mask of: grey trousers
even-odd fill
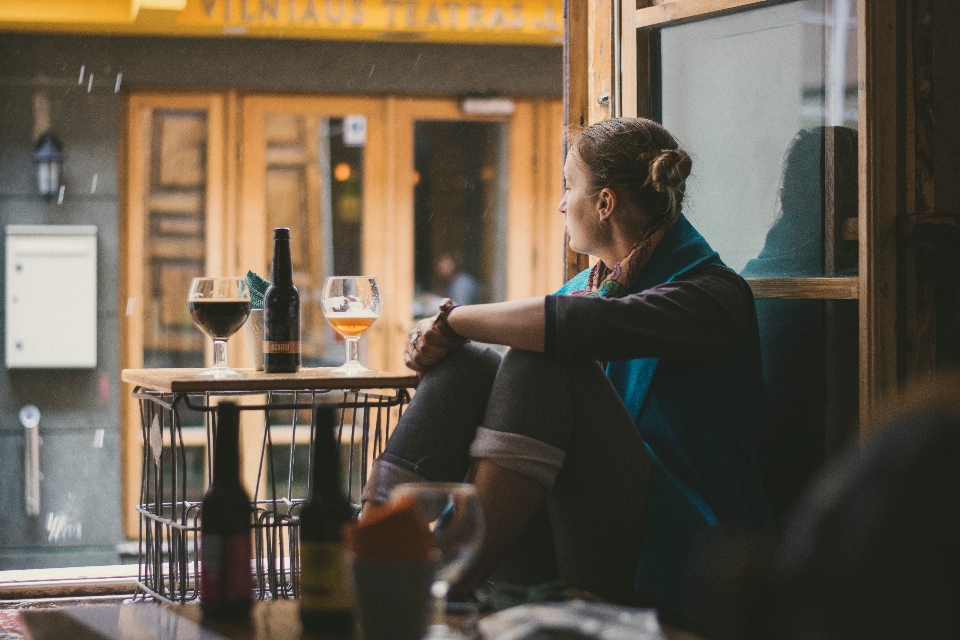
[[[455,349],[426,374],[388,442],[385,452],[374,464],[362,498],[384,503],[394,485],[415,481],[464,481],[473,459],[487,459],[536,480],[547,490],[545,503],[492,577],[517,584],[533,584],[557,578],[616,603],[633,604],[641,601],[634,589],[650,481],[650,458],[635,425],[597,361],[562,361],[529,351],[511,350],[502,358],[494,351],[468,343]],[[503,496],[504,503],[509,509],[509,496]]]

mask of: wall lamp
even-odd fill
[[[40,194],[48,198],[52,197],[60,191],[62,169],[64,157],[62,144],[52,132],[48,131],[39,138],[32,156],[37,172],[37,182]]]

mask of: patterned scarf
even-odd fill
[[[582,295],[619,298],[628,294],[632,285],[648,262],[660,241],[675,223],[680,215],[678,211],[650,229],[645,229],[639,241],[633,245],[625,257],[611,269],[599,260],[592,269],[588,277],[587,288],[570,292],[571,295]]]

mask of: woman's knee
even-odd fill
[[[536,438],[545,436],[547,442],[556,445],[564,440],[566,436],[556,439],[557,430],[563,430],[564,424],[568,428],[576,418],[572,400],[579,394],[593,386],[584,383],[591,377],[601,379],[608,385],[602,370],[596,361],[574,361],[557,359],[535,352],[512,349],[504,357],[491,392],[491,402],[487,411],[488,422],[486,426],[496,429],[504,429],[499,423],[527,425],[519,431]],[[539,433],[545,428],[548,433]]]
[[[469,342],[452,349],[440,362],[426,372],[420,384],[421,387],[439,383],[444,385],[461,383],[465,381],[484,383],[489,388],[496,376],[501,363],[501,356],[488,347],[477,345]]]
[[[606,377],[598,362],[594,360],[578,360],[557,358],[537,352],[515,349],[510,349],[503,358],[498,377],[509,380],[513,378],[534,381],[542,380],[552,386],[559,384],[565,387],[580,384],[586,378]]]

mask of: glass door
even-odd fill
[[[390,284],[396,292],[400,311],[393,341],[396,348],[390,359],[392,367],[402,367],[402,344],[415,319],[434,314],[441,298],[450,297],[458,304],[501,301],[551,293],[563,283],[563,216],[555,209],[560,197],[562,105],[555,101],[514,100],[513,114],[493,116],[465,115],[455,99],[388,99],[390,121],[396,123],[395,205],[391,213],[397,220],[395,244],[397,260]]]
[[[272,255],[272,230],[277,227],[290,227],[294,280],[301,297],[303,365],[308,367],[337,366],[344,355],[338,336],[325,321],[319,301],[324,280],[331,275],[371,275],[381,277],[385,269],[382,252],[369,250],[370,242],[382,242],[383,232],[383,130],[381,110],[377,100],[304,97],[246,96],[242,100],[243,122],[241,212],[238,240],[238,272],[253,270],[269,280]],[[374,368],[385,369],[381,322],[377,322],[361,341],[364,361]],[[391,295],[388,288],[384,295],[389,306]]]
[[[413,316],[418,319],[436,313],[440,299],[449,297],[457,304],[472,304],[505,300],[506,294],[506,254],[508,161],[506,140],[509,124],[502,122],[480,122],[456,120],[417,120],[414,124],[414,297]]]
[[[755,294],[772,428],[763,465],[774,506],[784,513],[805,485],[808,475],[856,434],[859,402],[858,281],[858,54],[856,44],[857,4],[848,0],[792,0],[640,31],[653,40],[659,64],[658,100],[653,115],[684,144],[694,160],[684,212],[730,267],[749,280]]]

